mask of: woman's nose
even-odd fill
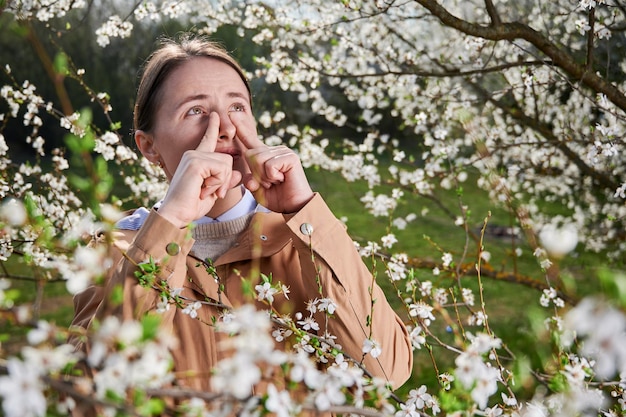
[[[229,117],[228,112],[224,111],[225,112],[220,112],[220,119],[219,140],[233,140],[236,134],[236,128]]]

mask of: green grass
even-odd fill
[[[520,398],[531,393],[527,378],[530,371],[535,370],[550,360],[552,353],[543,322],[554,312],[539,305],[541,290],[527,285],[482,277],[483,296],[490,327],[515,355],[517,367],[523,369],[517,380]],[[453,253],[454,259],[459,259],[466,244],[466,233],[440,207],[424,197],[409,195],[394,214],[403,216],[413,211],[419,217],[403,231],[393,230],[399,241],[394,251],[405,251],[410,257],[439,261],[442,251]],[[363,182],[347,183],[334,173],[310,170],[307,174],[314,189],[322,194],[330,207],[338,217],[347,217],[348,231],[354,239],[363,243],[369,240],[379,241],[380,237],[387,233],[388,219],[374,218],[367,212],[359,200],[368,187]],[[490,202],[485,192],[465,183],[461,194],[453,190],[438,196],[446,207],[456,215],[460,214],[459,204],[469,206],[468,224],[478,236],[486,216],[490,225],[509,226],[511,221],[509,213]],[[513,272],[545,284],[545,276],[531,250],[522,239],[516,242],[523,250],[521,256],[514,258],[510,240],[485,235],[484,249],[492,253],[493,268],[503,272]],[[583,254],[562,260],[561,273],[568,278],[569,288],[573,293],[587,293],[599,289],[592,270],[588,265],[601,264],[601,257],[591,254]],[[412,377],[400,391],[401,394],[424,383],[433,388],[437,385],[437,376],[428,350],[422,349],[415,352],[415,363]],[[457,284],[452,277],[443,274],[437,277],[429,270],[419,270],[418,275],[421,280],[431,280],[435,286],[453,287]],[[433,346],[433,355],[440,370],[453,367],[454,355],[439,346]],[[400,308],[400,302],[386,276],[379,269],[378,280],[394,307]],[[474,274],[461,279],[463,286],[473,289],[476,297],[475,311],[480,306],[478,277]],[[445,323],[439,317],[431,328],[442,340],[452,343],[452,335],[446,331]],[[477,242],[469,241],[465,262],[474,263],[477,259]],[[513,366],[512,362],[504,355],[504,366]],[[483,329],[467,327],[468,331],[477,332]],[[420,216],[423,209],[428,209],[428,215]]]

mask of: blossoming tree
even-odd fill
[[[288,106],[261,110],[258,128],[267,143],[285,143],[297,149],[304,165],[338,173],[347,181],[367,184],[360,201],[372,216],[388,219],[388,229],[379,239],[359,243],[363,256],[383,266],[391,288],[397,292],[416,351],[429,352],[436,372],[435,384],[421,384],[419,374],[402,393],[394,394],[324,340],[316,339],[308,332],[320,324],[302,315],[291,320],[248,309],[230,312],[219,326],[233,337],[236,356],[215,368],[216,392],[210,394],[173,389],[168,353],[178,342],[159,332],[158,323],[105,321],[91,334],[80,334],[45,321],[36,322],[12,285],[23,275],[19,268],[25,264],[35,280],[63,279],[72,295],[103,275],[106,254],[86,245],[82,236],[110,230],[125,200],[112,197],[113,176],[120,173],[133,201],[148,204],[165,191],[160,173],[124,143],[108,92],[95,92],[84,80],[90,68],[77,68],[68,56],[58,54],[51,75],[74,79],[94,104],[90,111],[74,112],[60,89],[55,97],[40,97],[37,85],[4,63],[0,133],[1,260],[0,302],[4,319],[28,330],[26,342],[1,363],[0,395],[6,416],[43,415],[53,409],[62,415],[79,401],[101,406],[108,414],[158,415],[175,403],[180,416],[237,409],[244,413],[273,412],[285,416],[313,410],[363,414],[524,416],[626,414],[626,324],[622,267],[626,248],[626,166],[623,162],[626,66],[622,49],[626,5],[617,0],[550,2],[492,0],[252,1],[140,1],[130,4],[62,0],[0,2],[0,11],[23,27],[42,21],[60,52],[75,19],[97,11],[101,24],[95,33],[102,49],[127,39],[136,27],[173,19],[208,35],[225,25],[237,27],[238,35],[268,49],[268,54],[255,57],[251,77],[279,87],[297,100],[309,119],[304,124]],[[532,378],[522,378],[524,364],[490,326],[483,296],[484,277],[508,279],[540,288],[538,303],[551,310],[545,328],[553,337],[536,340],[550,346],[553,356],[542,368],[527,369]],[[399,231],[418,230],[431,214],[401,209],[422,200],[432,202],[464,236],[456,248],[433,243],[431,256],[397,250]],[[585,273],[603,283],[610,300],[567,292],[559,265],[575,249],[580,256],[590,253],[616,269]],[[509,223],[497,233],[506,234],[511,250],[491,254],[484,238],[493,231],[489,213],[476,213],[463,194],[464,187],[484,189],[494,208],[509,213]],[[305,398],[271,384],[264,395],[253,396],[251,388],[263,378],[260,368],[281,363],[287,379],[306,388]],[[51,115],[67,132],[66,149],[48,149],[40,131]],[[203,303],[183,300],[173,291],[165,295],[160,309],[181,308],[192,320]],[[273,298],[286,295],[280,284],[266,280],[254,290],[270,311]],[[11,146],[27,143],[38,156],[37,164],[12,161]],[[95,346],[85,358],[63,342],[69,337],[91,337]],[[525,251],[538,260],[531,282],[515,266]],[[274,352],[271,341],[297,336],[300,341],[295,352]],[[67,372],[72,365],[83,361],[99,370],[92,378]],[[378,356],[386,341],[367,340],[363,354]],[[333,315],[333,300],[312,300],[311,307]],[[15,120],[29,130],[22,136],[8,136]],[[452,359],[439,366],[436,352],[446,352]],[[107,123],[96,123],[92,112],[102,112]],[[327,362],[327,372],[320,372],[314,361]],[[71,174],[79,168],[88,178]],[[470,275],[475,287],[463,284]],[[444,198],[451,189],[457,198]]]

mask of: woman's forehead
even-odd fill
[[[212,91],[218,92],[223,91],[229,94],[238,92],[242,95],[245,91],[245,96],[249,97],[247,85],[236,70],[228,64],[216,58],[202,57],[193,57],[183,63],[171,72],[165,81],[164,86],[168,93],[176,95],[181,94],[188,94],[192,92],[201,90],[205,93]]]

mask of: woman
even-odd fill
[[[75,325],[88,327],[93,320],[113,314],[125,319],[136,319],[157,309],[162,299],[161,292],[140,283],[136,276],[137,265],[150,258],[159,264],[158,281],[164,281],[170,289],[180,288],[186,300],[211,300],[234,308],[251,302],[243,287],[252,280],[252,289],[262,273],[289,288],[289,299],[277,296],[272,306],[285,315],[306,312],[307,302],[324,297],[331,299],[337,308],[321,333],[328,331],[348,355],[360,361],[364,342],[369,337],[382,345],[381,356],[365,355],[363,363],[367,371],[397,387],[409,377],[412,366],[412,349],[405,327],[389,305],[355,248],[342,223],[335,218],[320,196],[312,191],[297,155],[285,146],[268,147],[259,140],[251,107],[250,89],[244,74],[237,63],[221,48],[205,40],[187,37],[179,43],[167,40],[148,60],[139,86],[134,117],[136,145],[146,158],[163,169],[169,181],[168,193],[154,209],[137,209],[118,223],[113,248],[116,263],[108,275],[104,287],[93,286],[75,297]],[[183,384],[196,389],[211,390],[209,372],[226,353],[219,351],[219,341],[226,337],[207,324],[220,317],[220,308],[205,305],[197,311],[198,317],[194,319],[179,308],[171,308],[162,313],[162,325],[171,330],[181,341],[173,354],[175,368]],[[113,305],[109,296],[120,285],[123,289],[123,303]],[[318,323],[326,323],[318,311]]]

